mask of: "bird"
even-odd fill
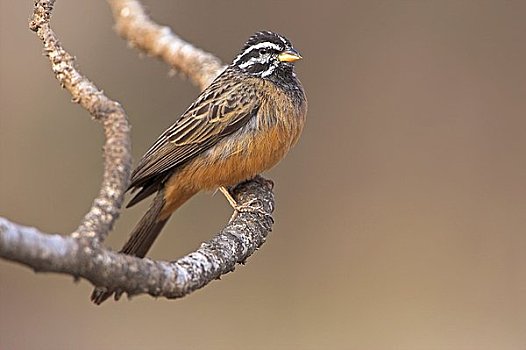
[[[250,179],[276,165],[298,141],[304,127],[307,111],[307,98],[303,87],[294,70],[295,62],[303,58],[286,37],[271,31],[260,31],[250,36],[241,50],[233,60],[170,127],[164,131],[139,161],[132,173],[129,188],[136,195],[127,203],[128,208],[154,194],[150,207],[135,227],[120,252],[138,257],[144,257],[175,210],[200,191],[212,191],[220,189],[235,210],[242,211],[228,191],[230,187]],[[98,286],[91,295],[92,302],[99,304],[111,296],[114,292]]]

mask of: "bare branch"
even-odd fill
[[[19,262],[32,267],[37,272],[56,272],[84,278],[98,286],[105,286],[110,290],[117,290],[116,298],[124,291],[130,296],[142,293],[170,298],[182,297],[200,288],[224,274],[234,270],[236,263],[242,263],[263,243],[273,223],[271,215],[273,204],[272,183],[259,177],[256,181],[247,182],[238,186],[233,195],[240,204],[258,205],[260,210],[239,213],[226,227],[211,240],[202,244],[199,249],[173,262],[155,261],[146,258],[142,259],[109,251],[99,246],[88,246],[75,238],[44,234],[33,228],[21,226],[0,218],[0,256],[6,259]]]
[[[211,240],[202,244],[198,250],[173,262],[154,261],[116,253],[102,247],[101,243],[107,236],[119,214],[129,179],[131,159],[130,153],[129,127],[125,113],[121,106],[107,97],[92,83],[75,69],[73,57],[63,49],[49,25],[54,0],[37,0],[29,26],[43,42],[45,52],[50,60],[54,74],[61,84],[73,97],[73,101],[78,103],[103,125],[106,138],[104,149],[104,173],[100,193],[75,232],[68,236],[42,233],[36,229],[16,224],[0,217],[0,257],[31,267],[36,271],[63,273],[88,280],[96,286],[103,286],[108,290],[116,291],[116,299],[123,293],[130,295],[144,293],[171,298],[181,297],[205,285],[224,274],[233,270],[236,263],[242,263],[264,242],[273,222],[271,215],[274,204],[271,182],[260,177],[240,185],[232,192],[239,205],[249,204],[250,211],[240,213],[231,219],[227,226]],[[110,0],[119,32],[133,44],[149,54],[161,58],[185,74],[202,88],[206,87],[223,68],[218,58],[193,46],[179,38],[168,29],[152,22],[146,15],[138,2],[127,0]]]
[[[92,83],[75,68],[75,61],[72,55],[64,50],[49,24],[54,0],[42,0],[35,3],[33,15],[30,21],[30,29],[36,32],[38,37],[43,41],[44,51],[51,62],[52,70],[62,86],[72,95],[73,101],[78,103],[90,113],[94,118],[102,123],[106,139],[104,147],[104,173],[100,192],[93,202],[92,207],[83,219],[75,232],[73,237],[95,237],[102,242],[106,237],[118,215],[124,199],[124,193],[128,185],[131,166],[131,144],[129,136],[129,126],[126,115],[120,104],[109,99]]]
[[[112,9],[117,31],[124,38],[133,46],[138,48],[149,55],[157,57],[163,60],[175,69],[189,77],[192,81],[202,89],[208,86],[212,81],[224,68],[219,59],[215,56],[209,53],[205,52],[185,41],[173,33],[169,27],[159,25],[155,23],[146,15],[142,6],[137,0],[108,0]]]

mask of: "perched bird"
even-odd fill
[[[199,191],[221,189],[235,209],[239,209],[227,188],[253,177],[277,164],[298,140],[306,120],[307,102],[303,88],[294,71],[294,62],[302,58],[287,38],[273,32],[261,31],[250,37],[241,51],[233,61],[199,96],[180,118],[163,133],[141,159],[133,172],[129,189],[137,192],[126,207],[131,206],[155,193],[151,206],[136,226],[120,252],[143,258],[174,211]],[[113,293],[102,288],[96,288],[90,298],[99,305]]]

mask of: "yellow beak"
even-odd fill
[[[297,51],[293,49],[289,49],[280,53],[278,56],[279,61],[284,62],[294,62],[298,60],[302,59],[302,57]]]

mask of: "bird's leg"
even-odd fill
[[[254,202],[259,201],[255,198],[254,198],[247,203],[239,205],[234,198],[232,196],[228,188],[227,188],[223,186],[219,187],[219,189],[223,194],[226,198],[235,211],[235,212],[231,219],[235,218],[238,212],[258,212],[264,215],[269,215],[260,207],[256,207],[252,205]]]
[[[237,211],[237,209],[239,206],[238,204],[232,196],[227,188],[223,186],[219,187],[219,189],[223,194],[232,207]]]

